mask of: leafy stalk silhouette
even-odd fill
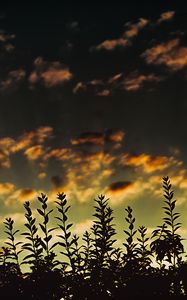
[[[52,236],[51,232],[53,232],[56,228],[53,227],[53,228],[48,229],[49,217],[49,216],[53,211],[53,209],[52,209],[48,211],[48,206],[47,204],[48,198],[45,194],[41,193],[41,196],[38,197],[38,199],[42,206],[41,209],[37,209],[38,213],[42,216],[43,220],[43,222],[41,223],[39,223],[39,225],[44,235],[44,236],[43,240],[41,237],[40,242],[40,243],[44,250],[46,254],[45,259],[48,264],[48,266],[51,265],[55,267],[58,263],[58,261],[54,261],[54,259],[56,255],[53,251],[53,249],[57,246],[58,242],[54,243],[50,246],[50,241],[52,240]]]
[[[24,238],[28,241],[22,245],[22,249],[26,250],[30,252],[30,254],[26,255],[23,260],[24,260],[24,263],[33,265],[36,269],[39,267],[39,263],[43,256],[42,255],[43,249],[41,246],[41,238],[39,238],[38,233],[37,235],[38,229],[36,226],[36,218],[33,218],[32,211],[30,207],[30,203],[28,200],[24,205],[25,211],[26,209],[25,217],[27,221],[28,222],[24,224],[27,229],[27,231],[21,234],[26,237]]]
[[[124,233],[127,235],[126,242],[122,244],[125,246],[126,250],[126,254],[124,254],[124,263],[131,266],[136,261],[137,261],[138,256],[137,247],[137,243],[135,243],[134,238],[134,237],[137,232],[137,230],[134,230],[134,227],[135,219],[132,214],[133,212],[132,208],[129,205],[125,210],[127,213],[127,217],[125,217],[126,222],[129,224],[128,230],[124,230]]]
[[[113,237],[116,233],[115,229],[114,228],[114,224],[112,224],[113,218],[113,210],[109,207],[108,200],[110,199],[105,199],[105,196],[101,195],[102,196],[98,196],[98,199],[94,199],[97,205],[95,206],[94,206],[96,213],[92,216],[96,217],[96,220],[94,220],[94,224],[91,229],[94,236],[93,243],[94,247],[92,251],[92,254],[95,259],[96,265],[100,267],[101,268],[110,265],[113,253],[115,252],[113,245],[116,241]]]
[[[21,272],[20,268],[19,257],[18,257],[19,255],[22,251],[22,249],[20,250],[17,249],[18,246],[22,244],[22,242],[16,242],[15,240],[15,236],[19,231],[20,230],[15,230],[14,232],[14,220],[10,218],[6,218],[5,222],[4,222],[6,230],[5,229],[5,233],[9,236],[8,237],[9,242],[5,242],[8,246],[10,251],[9,256],[15,263],[19,272]]]
[[[71,206],[67,205],[66,195],[63,193],[59,193],[57,197],[58,201],[56,201],[57,207],[58,213],[59,211],[60,216],[56,217],[57,220],[61,222],[58,225],[62,232],[63,233],[58,235],[58,236],[62,241],[63,242],[58,242],[59,245],[65,249],[65,251],[61,251],[60,253],[64,255],[64,256],[68,258],[70,267],[72,271],[74,274],[76,270],[75,257],[74,258],[75,251],[74,247],[77,242],[77,238],[76,236],[72,237],[72,232],[71,234],[70,228],[74,225],[71,223],[67,223],[68,219],[68,215],[67,214]],[[65,264],[68,264],[66,261]]]
[[[182,259],[184,250],[181,237],[178,232],[181,227],[179,220],[180,214],[176,211],[176,202],[173,198],[172,186],[168,177],[163,177],[164,199],[164,210],[163,225],[157,226],[149,239],[146,226],[135,227],[135,219],[132,208],[128,206],[125,210],[126,214],[127,229],[124,230],[125,236],[124,251],[114,246],[116,233],[113,221],[113,210],[109,207],[108,199],[101,195],[95,201],[94,223],[90,230],[85,232],[82,237],[83,243],[80,247],[80,237],[74,234],[73,224],[69,222],[68,212],[70,208],[68,204],[64,193],[59,193],[56,200],[58,215],[58,232],[55,236],[59,239],[52,244],[52,233],[55,228],[49,228],[49,216],[53,210],[49,210],[46,195],[42,194],[38,199],[41,205],[37,210],[42,219],[40,223],[42,237],[38,235],[39,231],[29,201],[24,203],[26,223],[24,224],[25,230],[21,235],[26,239],[23,243],[17,242],[16,236],[19,231],[14,229],[14,221],[9,217],[4,222],[8,239],[5,246],[0,247],[0,294],[5,294],[7,299],[13,299],[42,300],[46,299],[55,300],[63,299],[68,300],[89,300],[98,299],[111,300],[128,298],[133,299],[139,298],[149,299],[153,298],[166,299],[171,296],[187,296],[187,262]],[[60,252],[65,257],[59,262],[54,260],[55,256],[53,250],[58,244]],[[30,271],[22,274],[21,266],[26,263],[30,265]],[[23,251],[22,264],[19,254]],[[154,266],[155,258],[160,267]]]

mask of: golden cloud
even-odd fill
[[[51,127],[45,126],[47,127],[40,127],[35,131],[27,132],[17,139],[10,149],[10,152],[14,153],[19,151],[24,150],[34,144],[40,144],[44,143],[46,139],[50,138],[52,135],[53,130]]]
[[[3,183],[0,183],[0,195],[5,195],[9,194],[15,189],[15,185],[11,183],[7,182]]]
[[[157,76],[153,74],[149,74],[147,75],[141,74],[136,71],[132,73],[125,79],[124,78],[123,85],[124,89],[128,91],[136,91],[142,87],[145,82],[159,82],[162,78]]]
[[[42,57],[39,57],[34,61],[35,69],[30,75],[29,78],[29,82],[33,85],[39,82],[40,82],[45,85],[44,86],[49,88],[52,87],[58,86],[64,83],[65,82],[70,81],[72,77],[73,76],[68,67],[64,65],[57,61],[53,62],[50,62],[44,61]]]
[[[29,148],[26,150],[25,150],[24,154],[27,158],[28,160],[33,161],[38,159],[42,156],[43,156],[45,152],[44,151],[43,147],[40,145],[35,145],[37,146],[33,146]]]
[[[56,148],[58,149],[53,149],[51,150],[44,156],[44,160],[47,160],[51,158],[56,158],[58,160],[62,161],[72,159],[75,155],[72,150],[73,149],[67,148]]]
[[[123,47],[127,46],[128,42],[129,41],[123,38],[119,38],[119,39],[106,40],[104,41],[96,47],[96,50],[100,50],[102,49],[106,50],[111,51],[118,47]]]
[[[165,21],[168,21],[172,20],[175,14],[175,12],[173,11],[168,11],[166,12],[165,12],[161,14],[159,19],[158,19],[157,23],[161,23]]]
[[[22,69],[17,69],[19,70],[14,70],[9,72],[6,78],[0,82],[0,91],[3,92],[9,92],[18,88],[21,82],[22,82],[26,75],[26,72]]]
[[[172,71],[176,71],[181,69],[187,66],[187,47],[185,47],[179,46],[180,41],[178,38],[169,41],[165,43],[160,44],[156,46],[146,50],[142,55],[145,59],[148,64],[162,65],[160,64],[162,64],[166,66]]]
[[[162,156],[151,156],[148,154],[144,154],[144,153],[139,155],[133,156],[128,154],[122,155],[120,163],[125,166],[137,167],[141,167],[145,173],[151,173],[157,171],[162,171],[173,165],[179,165],[182,163],[181,162],[176,160],[172,157]]]
[[[5,203],[7,206],[16,205],[18,203],[24,203],[26,201],[31,201],[35,200],[38,194],[36,190],[29,188],[24,188],[22,189],[18,189],[13,192],[6,200]]]
[[[149,20],[142,18],[140,18],[138,22],[133,24],[129,23],[127,23],[128,27],[128,29],[124,34],[125,37],[129,39],[130,38],[132,38],[138,35],[139,31],[143,29],[144,27],[148,25],[149,21]]]
[[[83,145],[87,144],[98,145],[103,145],[107,143],[108,142],[114,142],[114,143],[118,142],[118,143],[123,141],[125,134],[122,130],[108,130],[104,132],[83,132],[78,138],[74,139],[71,140],[72,145]]]
[[[94,49],[99,50],[103,50],[112,51],[117,48],[123,48],[129,45],[129,41],[136,36],[137,36],[141,29],[142,30],[149,22],[149,20],[142,18],[141,17],[137,23],[126,23],[127,29],[124,34],[120,38],[114,39],[108,39],[104,41],[94,48]]]

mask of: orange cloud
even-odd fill
[[[129,39],[130,38],[132,38],[138,35],[139,31],[143,29],[149,22],[149,20],[142,18],[140,18],[138,22],[133,24],[131,24],[127,23],[128,27],[128,29],[124,34],[125,37]]]
[[[58,149],[53,149],[47,153],[44,157],[44,160],[47,160],[51,158],[55,158],[61,161],[72,159],[75,155],[71,149],[67,148],[56,148]]]
[[[175,14],[175,12],[173,11],[168,11],[166,12],[165,12],[161,14],[159,19],[158,19],[157,23],[161,23],[165,21],[168,21],[172,20]]]
[[[124,165],[134,167],[142,167],[144,172],[147,173],[151,173],[157,171],[162,171],[174,164],[179,164],[180,162],[175,161],[172,156],[171,158],[164,156],[152,156],[143,153],[139,155],[133,156],[126,154],[121,157],[121,164]]]
[[[27,132],[15,139],[8,137],[0,138],[0,167],[5,168],[10,168],[11,165],[10,156],[11,155],[20,151],[24,151],[28,159],[33,160],[45,153],[43,152],[42,151],[42,144],[48,139],[52,136],[53,129],[50,127],[45,126],[47,127],[40,127],[34,131]]]
[[[3,195],[10,194],[15,188],[14,184],[7,182],[5,183],[0,183],[0,195]]]
[[[14,70],[9,72],[6,78],[0,82],[0,91],[3,92],[9,92],[18,88],[21,82],[22,82],[26,75],[26,72],[22,69],[17,69],[19,70]]]
[[[109,89],[105,89],[103,90],[97,93],[99,94],[96,95],[104,97],[109,96],[111,92],[110,91]]]
[[[51,127],[45,126],[47,127],[40,127],[35,131],[28,132],[19,137],[13,146],[11,147],[10,152],[14,153],[25,149],[29,147],[33,144],[40,144],[45,142],[45,140],[51,137],[53,130]]]
[[[106,50],[111,51],[118,47],[123,47],[127,46],[128,42],[127,40],[123,38],[119,38],[119,39],[106,40],[100,44],[96,47],[96,50],[100,50],[102,49]]]
[[[137,23],[126,23],[127,29],[124,34],[120,38],[114,39],[108,39],[99,44],[98,46],[94,47],[94,49],[99,50],[103,50],[112,51],[116,49],[117,48],[123,48],[129,45],[129,43],[131,40],[133,38],[138,35],[138,34],[149,22],[149,21],[141,17]]]
[[[35,145],[37,146],[33,146],[27,149],[27,151],[26,149],[24,153],[28,160],[32,161],[35,160],[39,159],[40,157],[44,155],[45,152],[44,151],[43,147],[40,145]]]
[[[9,156],[3,151],[0,149],[0,168],[10,168],[11,164]]]
[[[104,132],[83,132],[78,138],[74,139],[71,140],[72,145],[83,145],[87,144],[96,145],[103,145],[107,143],[108,142],[114,142],[114,143],[118,142],[118,143],[123,141],[125,134],[122,130],[108,130]]]
[[[104,143],[104,137],[103,133],[97,132],[85,132],[81,134],[79,138],[75,139],[72,139],[71,141],[72,145],[77,145],[88,144],[103,145]]]
[[[187,47],[180,47],[179,44],[180,42],[178,38],[176,39],[170,40],[169,42],[163,43],[151,48],[146,50],[142,55],[145,59],[148,64],[162,65],[160,64],[162,64],[166,66],[172,71],[176,71],[181,69],[187,66]]]
[[[109,78],[108,82],[109,84],[113,84],[114,83],[120,79],[121,79],[121,78],[123,74],[121,73],[119,73],[115,75],[110,78]]]
[[[145,82],[157,82],[161,80],[161,77],[159,77],[153,74],[146,75],[142,74],[140,74],[136,71],[132,73],[123,81],[123,86],[125,90],[130,91],[135,91],[141,88]]]
[[[73,76],[68,67],[64,65],[57,61],[53,62],[50,62],[44,61],[42,57],[39,57],[34,61],[35,69],[30,75],[29,78],[29,82],[33,85],[39,82],[40,82],[45,85],[44,86],[49,88],[52,87],[58,86],[64,83],[65,82],[70,81],[72,77]]]
[[[20,203],[24,203],[26,201],[32,201],[36,198],[38,194],[36,190],[29,188],[25,188],[16,190],[6,199],[5,204],[8,206],[15,205],[20,202]]]

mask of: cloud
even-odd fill
[[[111,183],[108,189],[110,191],[114,192],[128,189],[130,187],[134,184],[133,183],[129,181],[118,181],[120,182],[115,182]]]
[[[128,29],[125,31],[124,36],[129,39],[134,37],[137,36],[140,31],[141,30],[146,26],[148,25],[149,21],[149,20],[142,18],[141,17],[137,23],[127,23],[127,25]]]
[[[40,145],[35,145],[37,146],[33,146],[27,149],[26,149],[24,153],[28,160],[33,161],[38,159],[42,157],[40,156],[43,156],[45,152],[44,151],[43,147]]]
[[[37,159],[43,155],[44,153],[44,149],[43,151],[42,145],[46,140],[52,137],[53,130],[51,127],[45,126],[44,127],[40,127],[34,131],[27,132],[20,136],[19,136],[15,139],[14,139],[10,137],[6,137],[0,138],[0,167],[3,168],[10,168],[11,166],[10,156],[21,151],[24,151],[24,153],[29,160],[33,160]]]
[[[181,69],[187,66],[187,47],[183,47],[179,45],[181,41],[177,38],[158,45],[146,50],[142,55],[142,56],[148,64],[161,65],[165,65],[168,69],[172,71],[176,71]]]
[[[157,22],[159,24],[165,21],[170,21],[174,18],[175,12],[173,11],[169,11],[162,13],[160,16],[160,17]]]
[[[40,172],[38,175],[38,179],[42,180],[43,179],[47,177],[47,174],[44,172]]]
[[[145,190],[147,188],[143,183],[142,179],[137,178],[137,180],[133,182],[127,181],[115,182],[109,185],[110,186],[106,188],[105,192],[109,197],[111,205],[117,206],[121,204],[122,202],[139,197]]]
[[[61,85],[66,82],[70,81],[72,79],[73,75],[67,66],[57,61],[51,62],[43,61],[45,60],[41,57],[37,57],[34,62],[35,70],[30,74],[29,79],[31,86],[33,86],[38,83],[40,83],[44,85],[44,86],[48,88],[55,87]]]
[[[9,194],[15,189],[15,185],[11,183],[7,182],[3,183],[0,183],[0,195],[5,195]]]
[[[99,92],[98,93],[97,95],[102,97],[106,97],[110,95],[111,91],[109,89],[105,89]]]
[[[0,168],[10,168],[11,164],[9,156],[3,151],[0,149]]]
[[[23,81],[26,75],[26,72],[22,69],[18,69],[9,72],[6,78],[0,81],[0,90],[2,93],[7,92],[11,92],[17,90],[20,85]]]
[[[31,145],[36,144],[43,144],[47,139],[51,138],[53,132],[53,128],[48,126],[43,126],[45,127],[40,127],[34,131],[27,132],[22,135],[16,140],[10,149],[10,152],[15,153],[19,151],[24,150],[28,148],[30,148]]]
[[[73,32],[77,32],[80,31],[79,23],[77,21],[73,21],[68,23],[67,22],[66,26],[69,30]]]
[[[92,47],[91,50],[95,50],[99,51],[101,50],[112,51],[116,49],[117,48],[124,48],[130,45],[132,39],[139,34],[139,33],[149,22],[149,20],[142,18],[141,17],[137,23],[131,23],[129,22],[125,24],[127,28],[127,29],[122,36],[116,39],[107,39],[95,47]]]
[[[8,206],[16,205],[16,204],[20,203],[24,203],[26,201],[32,201],[36,199],[38,194],[36,190],[29,188],[21,188],[16,190],[5,200],[5,204]]]
[[[47,152],[44,157],[44,160],[47,160],[51,158],[56,158],[57,160],[64,161],[71,159],[75,156],[75,155],[72,150],[73,149],[67,148],[55,148],[57,149],[53,149]]]
[[[120,80],[123,75],[123,73],[120,73],[116,74],[113,76],[109,78],[108,83],[111,84],[115,83]]]
[[[120,163],[125,166],[137,167],[141,167],[145,173],[149,174],[150,173],[157,171],[161,171],[165,170],[169,167],[173,165],[177,165],[180,166],[181,164],[181,162],[176,160],[172,157],[162,156],[152,156],[148,154],[143,153],[139,155],[134,155],[126,154],[121,156],[121,158]]]
[[[140,89],[145,84],[143,83],[150,82],[158,82],[162,80],[162,77],[157,76],[153,74],[147,74],[149,75],[141,74],[137,71],[134,72],[130,74],[124,79],[123,84],[124,89],[128,91],[136,91]]]
[[[73,89],[73,93],[76,94],[81,91],[85,91],[87,88],[86,84],[85,84],[82,82],[78,82]]]
[[[104,132],[84,132],[77,138],[71,140],[72,145],[86,145],[84,144],[91,145],[103,145],[107,143],[108,142],[122,142],[125,136],[125,133],[121,130],[107,130]]]
[[[76,224],[73,230],[75,234],[81,235],[85,233],[85,231],[89,231],[93,224],[93,220],[89,219],[86,219]]]
[[[128,45],[128,40],[127,40],[123,38],[119,38],[119,39],[106,40],[104,41],[95,48],[96,50],[100,50],[105,49],[103,50],[113,51],[115,48],[120,47],[124,48],[124,47]]]
[[[15,48],[13,44],[12,45],[12,41],[15,39],[15,35],[13,34],[9,34],[2,30],[0,30],[0,40],[1,48],[7,52],[11,52]]]
[[[156,83],[161,81],[165,79],[163,78],[165,77],[156,75],[154,73],[146,74],[142,73],[137,70],[136,70],[125,76],[123,73],[118,73],[106,80],[99,80],[95,79],[91,81],[87,82],[80,82],[74,87],[73,92],[76,94],[80,92],[90,91],[92,92],[97,96],[107,97],[111,95],[116,91],[121,90],[125,90],[129,92],[134,92],[140,89],[148,82],[152,82]]]
[[[52,183],[55,188],[63,188],[63,187],[65,184],[66,179],[65,181],[64,176],[55,175],[51,177],[51,181]]]

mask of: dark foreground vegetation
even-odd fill
[[[151,238],[147,237],[147,227],[141,226],[136,229],[132,208],[128,206],[125,210],[124,221],[125,219],[124,241],[122,249],[115,247],[115,227],[113,223],[113,212],[104,196],[99,196],[95,203],[94,224],[89,232],[84,232],[82,245],[80,245],[79,237],[72,233],[72,225],[69,221],[68,214],[69,208],[65,194],[58,194],[56,203],[57,207],[56,216],[57,224],[56,228],[49,228],[49,217],[52,211],[48,209],[47,197],[43,194],[38,198],[40,206],[37,210],[43,221],[39,225],[41,236],[40,235],[29,202],[24,203],[26,221],[25,226],[25,232],[21,233],[25,237],[25,242],[19,242],[17,238],[18,231],[14,227],[14,221],[9,217],[4,222],[8,239],[5,246],[1,248],[0,259],[0,299],[41,299],[49,300],[58,299],[88,300],[95,299],[99,300],[112,299],[118,300],[125,299],[174,299],[187,297],[187,268],[181,236],[178,232],[181,226],[179,213],[175,211],[176,200],[173,200],[173,193],[169,179],[166,176],[163,180],[164,198],[164,216],[162,224],[153,231]],[[31,269],[28,273],[21,272],[22,264],[28,264]],[[58,234],[55,238],[56,242],[53,242],[54,234],[58,227]],[[56,247],[60,248],[60,255],[55,255]],[[20,263],[20,252],[23,258]]]

